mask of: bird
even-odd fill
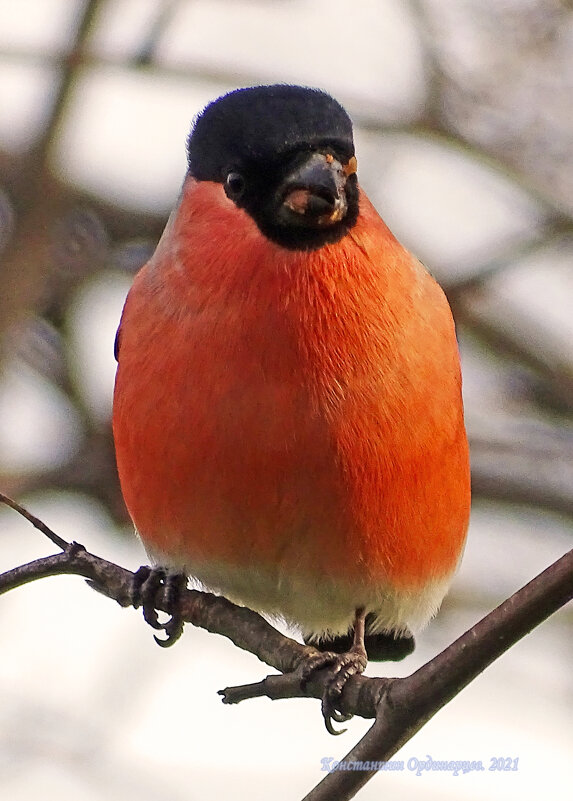
[[[119,478],[128,513],[153,563],[194,578],[200,585],[254,610],[294,625],[324,658],[312,667],[333,664],[332,689],[322,708],[330,732],[344,683],[371,659],[400,658],[413,649],[413,637],[437,612],[462,556],[470,511],[470,471],[461,389],[460,361],[454,321],[444,293],[426,268],[395,238],[360,185],[351,117],[329,93],[309,87],[277,84],[239,88],[211,102],[196,116],[187,143],[187,170],[178,200],[152,257],[137,274],[125,301],[116,341],[117,370],[113,406],[113,429]]]

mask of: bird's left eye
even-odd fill
[[[224,186],[226,195],[233,200],[239,199],[245,190],[245,181],[243,177],[239,172],[232,171],[227,174]]]

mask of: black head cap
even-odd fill
[[[285,247],[296,249],[313,249],[342,238],[356,220],[358,209],[358,193],[355,174],[349,175],[346,190],[348,208],[343,218],[331,225],[307,226],[296,222],[293,226],[277,220],[277,205],[281,183],[306,155],[317,152],[331,155],[342,165],[347,165],[354,156],[352,123],[347,113],[337,101],[322,91],[303,87],[279,84],[235,90],[209,104],[197,118],[187,144],[189,173],[199,181],[222,182],[229,197],[250,214],[264,234]]]

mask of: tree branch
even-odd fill
[[[475,625],[441,653],[410,676],[398,679],[353,676],[345,686],[339,712],[377,719],[370,730],[344,758],[344,762],[363,763],[387,761],[441,708],[505,651],[573,597],[573,549],[548,568]],[[238,647],[251,653],[285,675],[269,676],[259,683],[224,689],[220,692],[226,704],[261,696],[275,699],[305,696],[321,698],[329,676],[328,669],[317,672],[303,688],[300,681],[304,660],[317,651],[281,634],[257,613],[206,592],[187,590],[181,596],[180,611],[185,621],[228,638]],[[92,587],[126,607],[133,605],[133,587],[134,573],[88,552],[78,543],[67,543],[21,506],[0,494],[0,501],[12,507],[63,549],[61,553],[33,561],[0,575],[0,595],[36,579],[61,574],[76,574],[84,577]],[[377,772],[366,765],[363,769],[330,772],[303,801],[322,801],[336,797],[338,801],[350,798]],[[155,607],[169,613],[169,600],[162,586],[155,597]]]
[[[573,598],[573,550],[571,550],[486,616],[437,656],[410,676],[392,681],[380,700],[374,725],[349,753],[343,758],[344,762],[358,763],[387,761],[443,707],[488,666],[534,628]],[[329,774],[302,801],[323,801],[334,798],[350,799],[376,772],[367,769],[335,771]]]

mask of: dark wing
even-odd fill
[[[114,356],[117,362],[119,359],[120,340],[121,336],[121,325],[120,325],[117,330],[114,343]]]

